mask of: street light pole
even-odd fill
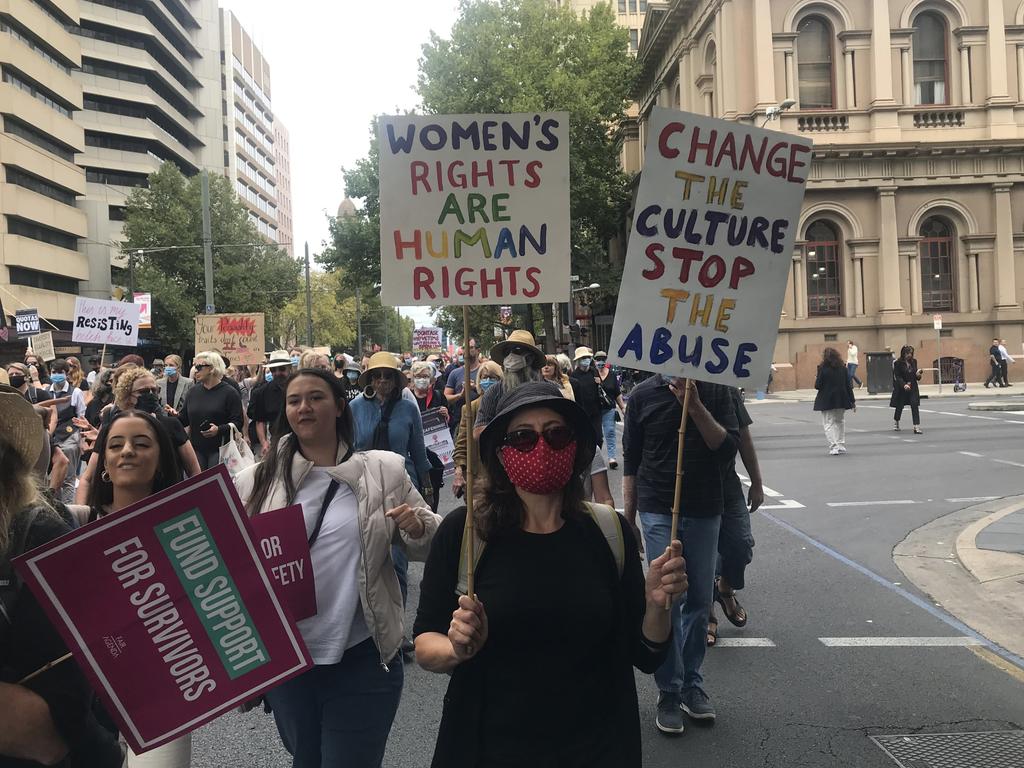
[[[307,321],[307,346],[313,347],[313,322],[312,317],[311,294],[310,264],[308,240],[305,244],[305,277],[306,299]]]
[[[215,311],[213,277],[212,242],[209,180],[208,171],[204,169],[201,174],[202,219],[206,302],[205,313],[212,315]]]

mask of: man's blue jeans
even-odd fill
[[[688,590],[683,599],[672,608],[673,643],[664,662],[655,673],[655,680],[661,692],[680,693],[683,689],[704,686],[701,670],[706,650],[706,637],[709,612],[713,599],[714,580],[718,554],[718,540],[721,518],[717,516],[706,518],[690,518],[680,516],[677,536],[682,542],[688,580]],[[645,513],[641,510],[639,514],[648,562],[664,553],[670,542],[671,528],[671,515],[650,512]]]
[[[858,368],[858,364],[852,363],[847,363],[848,380],[849,380],[851,384],[855,381],[859,386],[863,383],[857,378],[856,373]]]
[[[605,446],[607,450],[607,456],[610,461],[616,459],[616,424],[615,420],[616,410],[614,409],[602,412],[602,428]]]

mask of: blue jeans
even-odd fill
[[[661,692],[678,693],[687,688],[702,687],[703,681],[701,670],[706,650],[706,637],[709,612],[712,604],[719,532],[721,520],[719,516],[708,518],[690,518],[681,516],[679,520],[678,537],[682,542],[689,587],[685,597],[672,608],[673,644],[665,660],[655,673],[655,680]],[[639,514],[648,562],[664,553],[669,544],[671,529],[671,515],[650,512],[645,513],[641,510]]]
[[[847,363],[848,380],[852,383],[852,382],[856,382],[859,386],[863,383],[857,378],[856,373],[859,364],[851,363]]]
[[[332,768],[337,765],[352,768],[377,768],[381,765],[391,727],[398,708],[404,677],[404,672],[400,653],[389,664],[387,673],[381,666],[378,651],[371,638],[346,651],[341,661],[333,665],[318,665],[267,693],[266,698],[272,709],[282,742],[293,758],[292,768]]]
[[[614,408],[602,413],[602,428],[605,446],[607,450],[607,458],[610,460],[616,459],[616,426],[615,417],[616,411]]]
[[[729,490],[725,490],[725,504],[718,541],[718,563],[717,574],[724,576],[732,589],[741,590],[745,585],[745,568],[752,561],[754,542],[751,529],[751,516],[741,489],[738,494]]]

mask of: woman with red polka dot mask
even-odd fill
[[[549,381],[522,384],[500,398],[497,414],[480,435],[481,458],[490,479],[474,509],[475,564],[462,553],[466,508],[455,510],[444,519],[434,539],[424,573],[414,631],[417,662],[428,671],[452,673],[432,765],[453,768],[497,764],[527,765],[540,763],[593,768],[639,768],[642,764],[640,728],[633,667],[652,674],[670,649],[669,605],[685,592],[687,580],[679,541],[653,562],[645,578],[632,530],[612,508],[584,503],[581,474],[588,471],[596,449],[596,436],[587,414]],[[474,594],[466,595],[469,569],[473,570]]]

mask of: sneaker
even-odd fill
[[[660,692],[658,697],[656,725],[661,732],[669,734],[680,734],[685,731],[679,694],[664,692]]]
[[[900,431],[900,425],[898,421],[894,422],[894,431]]]
[[[616,459],[612,458],[608,462],[610,469],[617,469],[619,465]]]
[[[835,456],[840,454],[840,450],[837,446],[833,446],[829,451],[829,455]]]
[[[838,453],[841,454],[846,454],[847,450],[845,446],[841,445],[839,446],[838,447]]]
[[[694,687],[683,690],[681,697],[681,706],[683,711],[692,718],[698,720],[707,720],[714,721],[716,717],[716,712],[707,694],[699,687]]]

